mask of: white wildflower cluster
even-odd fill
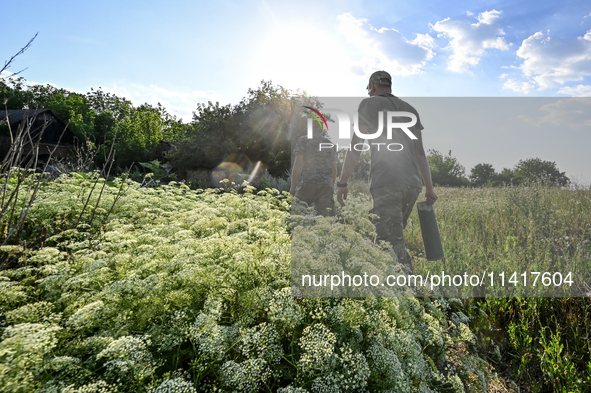
[[[224,300],[219,297],[215,296],[211,296],[207,298],[203,307],[203,314],[207,314],[211,318],[216,321],[218,321],[225,309]]]
[[[429,345],[443,346],[445,342],[443,326],[439,322],[437,319],[430,314],[424,312],[423,317],[423,321],[425,324],[427,329],[426,334],[426,340]]]
[[[377,297],[361,299],[312,298],[294,297],[290,285],[290,267],[289,198],[271,190],[255,195],[213,191],[191,192],[179,186],[154,189],[130,188],[115,207],[98,241],[87,247],[85,236],[93,231],[83,225],[60,234],[51,241],[54,246],[36,254],[35,271],[0,272],[0,310],[8,326],[0,343],[0,390],[39,390],[44,393],[170,392],[223,391],[242,392],[275,391],[282,393],[350,392],[386,391],[432,393],[426,384],[437,377],[446,385],[486,377],[480,364],[462,360],[468,366],[454,365],[438,375],[436,369],[446,362],[445,356],[471,335],[462,313],[451,317],[443,299],[433,305],[416,299]],[[350,196],[350,209],[343,214],[346,224],[331,219],[309,216],[291,221],[293,230],[298,226],[315,227],[294,250],[307,258],[309,265],[325,272],[327,267],[382,271],[393,257],[373,242],[374,228],[365,215],[371,204],[368,198]],[[70,206],[54,206],[53,218],[84,203],[84,198]],[[64,199],[77,194],[78,185],[66,193],[57,187],[56,194]],[[321,259],[308,251],[313,246],[322,250]],[[430,359],[434,347],[442,357]],[[347,253],[350,243],[359,244]],[[60,323],[65,332],[61,333],[55,323]],[[56,197],[47,192],[48,201]]]
[[[283,329],[283,331],[289,334],[301,323],[303,314],[300,306],[293,297],[291,287],[285,287],[276,291],[275,291],[268,305],[268,317],[271,322]]]
[[[194,343],[198,351],[198,364],[207,364],[216,361],[221,361],[225,356],[230,346],[228,341],[229,329],[228,327],[218,325],[215,318],[208,314],[199,314],[194,323],[189,330],[189,337]]]
[[[102,380],[97,381],[92,383],[86,384],[82,386],[77,388],[71,387],[67,387],[60,393],[114,393],[118,391],[114,386],[109,384]]]
[[[340,382],[340,375],[335,373],[331,373],[327,375],[323,375],[318,377],[313,380],[310,386],[310,391],[314,393],[339,393],[343,392]]]
[[[345,345],[336,350],[335,346],[337,337],[323,324],[317,323],[304,329],[300,342],[302,353],[298,363],[298,369],[303,372],[299,382],[310,384],[310,392],[356,392],[363,391],[367,385],[370,374],[370,370],[364,355],[352,349],[349,345]]]
[[[86,376],[87,378],[89,373],[84,370],[82,362],[79,358],[70,356],[56,356],[48,361],[45,366],[45,370],[53,376],[55,381],[59,384],[64,380],[74,381],[79,382],[83,381]]]
[[[366,358],[362,353],[355,351],[348,345],[344,345],[340,350],[340,354],[338,357],[340,363],[335,373],[338,377],[339,382],[337,385],[342,392],[357,392],[361,391],[366,387],[370,374],[370,369]]]
[[[464,386],[459,376],[457,375],[452,375],[448,380],[448,381],[452,386],[452,387],[456,393],[464,393],[465,391]]]
[[[396,330],[394,334],[388,336],[386,340],[387,348],[392,349],[399,359],[406,375],[408,375],[411,380],[416,381],[423,379],[425,376],[430,375],[430,370],[422,354],[422,349],[421,345],[409,331],[401,330]]]
[[[277,389],[277,393],[309,393],[308,390],[301,388],[297,388],[290,385],[284,388],[279,388]]]
[[[381,344],[375,343],[367,350],[367,357],[371,371],[371,378],[377,382],[379,387],[383,389],[401,393],[410,392],[411,383],[409,378],[404,372],[400,361],[394,351],[384,348]]]
[[[61,329],[59,326],[34,323],[25,323],[7,327],[2,336],[2,340],[0,343],[0,386],[7,392],[27,391],[35,378],[42,370],[45,359],[50,352],[57,344],[58,340],[56,336]]]
[[[460,333],[458,337],[459,339],[460,340],[472,343],[475,343],[476,339],[476,337],[474,334],[466,324],[462,323],[461,322],[459,326],[460,332]]]
[[[270,364],[277,364],[280,362],[283,352],[280,341],[280,336],[274,328],[266,323],[263,323],[252,328],[246,328],[240,329],[241,340],[240,343],[240,350],[245,357],[253,359],[258,358],[264,359]]]
[[[51,247],[45,247],[35,252],[28,260],[36,265],[55,264],[63,260],[67,254],[58,250],[57,248]]]
[[[369,329],[368,333],[371,337],[375,335],[380,336],[385,334],[389,334],[395,330],[398,326],[397,319],[392,318],[386,310],[382,309],[383,310],[368,310],[368,320],[367,325]],[[391,299],[395,301],[398,299]]]
[[[80,330],[86,328],[91,328],[101,323],[102,317],[102,311],[104,307],[104,304],[102,300],[98,300],[78,309],[67,321],[66,324],[76,330]]]
[[[263,359],[258,358],[256,359],[249,359],[239,363],[232,360],[224,363],[220,369],[220,377],[223,384],[234,391],[245,392],[257,392],[267,381],[272,375],[272,371],[267,362]]]
[[[148,393],[197,393],[197,391],[194,387],[193,383],[186,381],[181,378],[172,378],[164,381],[157,387],[148,391]]]
[[[316,225],[310,226],[297,226],[292,231],[291,255],[292,259],[292,277],[297,277],[294,283],[305,296],[312,297],[391,297],[402,294],[406,289],[393,286],[351,285],[312,285],[312,279],[306,284],[298,279],[305,276],[309,277],[326,275],[333,276],[354,276],[359,272],[363,272],[368,276],[386,277],[386,272],[392,269],[391,274],[400,269],[399,263],[392,267],[392,256],[390,252],[375,246],[373,239],[367,238],[356,232],[352,226],[336,222],[332,219],[317,219]]]
[[[26,304],[16,309],[9,311],[4,314],[6,319],[6,324],[33,323],[58,323],[62,315],[53,313],[54,308],[52,303],[44,301],[32,303]]]
[[[122,379],[131,378],[137,381],[141,381],[153,373],[156,367],[152,354],[148,349],[148,345],[150,345],[150,338],[145,336],[136,337],[130,336],[124,336],[113,341],[103,350],[97,356],[97,360],[106,359],[105,367],[112,376],[117,379]]]
[[[79,366],[81,362],[80,359],[74,357],[68,356],[57,356],[52,358],[49,364],[52,370],[56,371],[60,371],[75,368]]]
[[[166,352],[176,347],[188,338],[191,324],[189,321],[189,316],[186,308],[179,310],[175,310],[169,318],[168,322],[164,328],[164,331],[158,331],[158,341],[154,343],[159,346],[160,351]]]
[[[465,356],[462,360],[462,362],[456,375],[462,380],[469,382],[465,385],[469,386],[469,391],[480,393],[484,393],[489,391],[488,386],[488,382],[492,380],[494,377],[491,372],[490,366],[483,359],[472,356]]]
[[[316,323],[313,325],[307,326],[304,330],[300,339],[299,343],[302,350],[302,354],[298,363],[298,367],[303,373],[311,375],[316,372],[325,372],[330,370],[334,365],[334,346],[336,342],[336,335],[329,330],[326,326],[320,323]]]
[[[21,304],[27,299],[27,295],[25,291],[25,287],[16,282],[12,281],[7,277],[0,275],[0,311],[8,311],[13,309],[16,305]]]

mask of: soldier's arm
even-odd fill
[[[305,156],[301,154],[297,154],[295,159],[294,162],[292,170],[292,177],[291,184],[290,193],[293,197],[295,194],[295,190],[301,173],[304,165]]]
[[[425,153],[423,144],[422,139],[422,130],[414,130],[413,133],[417,136],[418,140],[415,141],[415,147],[417,152],[417,156],[419,167],[419,169],[426,187],[425,197],[428,204],[434,204],[438,197],[434,190],[431,176],[430,167]]]

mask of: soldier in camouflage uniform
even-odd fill
[[[426,190],[425,196],[427,203],[432,204],[438,199],[433,187],[429,166],[425,153],[422,140],[422,127],[417,111],[409,104],[391,94],[391,77],[386,71],[376,71],[370,78],[367,88],[370,98],[364,99],[359,105],[359,129],[362,134],[374,134],[378,128],[379,111],[383,111],[383,117],[389,111],[410,112],[418,118],[416,124],[408,129],[418,138],[413,140],[402,129],[393,129],[391,139],[387,139],[387,134],[384,129],[381,136],[371,141],[370,191],[373,199],[373,208],[371,212],[378,216],[373,221],[376,227],[377,239],[387,241],[391,244],[398,260],[409,274],[413,272],[412,263],[404,243],[403,230],[424,183]],[[337,200],[344,206],[348,191],[347,182],[359,159],[360,151],[350,150],[346,156],[340,180],[337,184]],[[392,142],[404,147],[398,151],[390,151],[384,147]],[[364,142],[355,134],[350,144]],[[410,119],[406,117],[399,117],[395,122],[406,123]],[[387,124],[386,118],[382,124]]]
[[[331,144],[331,141],[323,135],[322,129],[315,123],[313,125],[313,138],[309,139],[305,136],[300,137],[296,144],[294,151],[295,159],[292,171],[292,179],[290,193],[298,199],[304,202],[310,206],[314,203],[317,213],[324,216],[330,216],[334,215],[334,183],[336,179],[336,151],[334,147],[328,149],[325,144],[320,150],[321,143],[327,144]],[[297,186],[301,176],[301,183],[298,188]]]

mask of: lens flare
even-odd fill
[[[236,185],[241,185],[245,180],[250,184],[255,183],[257,176],[261,171],[263,167],[262,163],[259,161],[253,164],[247,156],[243,154],[233,154],[229,156],[211,172],[211,178],[213,186],[220,186],[227,181]]]

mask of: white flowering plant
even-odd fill
[[[380,298],[302,298],[293,295],[290,282],[291,232],[295,227],[290,215],[291,201],[289,194],[272,189],[257,192],[250,186],[241,191],[212,189],[193,191],[178,182],[156,188],[142,188],[131,180],[120,179],[105,186],[102,197],[89,204],[91,212],[80,214],[90,191],[86,177],[64,176],[43,186],[27,218],[28,235],[45,237],[32,248],[23,247],[17,265],[0,271],[0,392],[9,392],[260,392],[389,392],[486,391],[492,368],[475,355],[467,318],[452,299]],[[339,241],[344,244],[372,232],[371,224],[350,222],[338,223],[307,216],[303,218],[323,231],[339,225]],[[366,251],[382,257],[383,249],[369,245]]]

